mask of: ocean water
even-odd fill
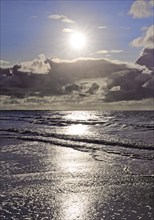
[[[70,147],[80,151],[93,152],[99,152],[97,153],[105,152],[122,155],[134,158],[139,158],[149,160],[154,160],[154,112],[150,111],[113,111],[109,112],[93,111],[0,111],[0,133],[1,137],[4,137],[29,141],[35,141],[54,144],[63,147]]]

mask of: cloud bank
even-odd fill
[[[112,103],[121,101],[125,102],[140,101],[144,99],[151,99],[154,95],[154,89],[153,85],[154,81],[154,74],[153,69],[148,69],[144,66],[142,66],[103,59],[91,58],[82,58],[69,61],[70,60],[51,59],[45,57],[42,53],[38,58],[31,61],[20,62],[20,65],[15,65],[10,68],[0,68],[0,94],[2,98],[1,101],[2,105],[8,105],[8,103],[13,106],[21,104],[28,106],[27,102],[36,105],[46,105],[50,104],[58,106],[64,105],[64,101],[67,106],[74,105],[96,106],[98,107],[104,103]]]

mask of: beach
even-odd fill
[[[147,220],[152,220],[154,216],[153,208],[154,210],[153,199],[154,199],[153,190],[154,177],[152,171],[153,161],[149,161],[138,159],[127,158],[124,156],[103,153],[101,157],[97,151],[85,152],[70,148],[58,146],[46,143],[42,143],[35,141],[29,141],[17,140],[9,138],[1,138],[1,175],[1,219],[42,219],[65,220],[74,220],[78,219],[83,220],[109,220],[113,219],[117,220],[121,219],[132,220],[140,219]]]

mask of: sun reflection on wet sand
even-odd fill
[[[86,197],[79,195],[81,196],[74,194],[73,196],[72,194],[68,196],[64,201],[63,206],[62,204],[63,212],[64,210],[63,216],[65,220],[69,220],[84,219],[84,215],[86,214],[86,210],[88,206],[88,202],[86,198]]]
[[[57,213],[59,220],[69,220],[84,219],[88,215],[88,211],[90,207],[90,200],[89,195],[87,191],[85,191],[85,188],[84,183],[85,185],[87,181],[85,178],[86,173],[88,176],[95,172],[95,169],[93,170],[92,162],[90,157],[86,153],[78,151],[72,149],[62,148],[56,147],[57,151],[54,157],[55,168],[58,172],[59,174],[60,175],[55,177],[58,179],[58,183],[57,188],[59,188],[61,193],[57,193],[56,200],[59,205],[58,206]],[[53,164],[51,160],[51,165],[52,166],[47,169],[53,169]]]
[[[99,156],[95,151],[95,161],[94,157],[90,157],[88,153],[74,150],[70,148],[62,147],[36,142],[32,144],[26,143],[16,142],[16,145],[7,145],[2,153],[6,158],[4,170],[8,169],[8,156],[14,154],[14,161],[20,165],[16,170],[12,170],[10,174],[5,176],[2,187],[2,219],[42,219],[65,220],[94,220],[113,219],[117,220],[122,219],[146,219],[153,220],[152,211],[153,206],[151,194],[153,185],[149,183],[149,177],[145,180],[141,176],[136,174],[133,176],[126,171],[123,167],[127,164],[129,170],[131,158],[129,158],[126,164],[122,160],[118,161],[111,155],[106,154],[106,159],[104,153]],[[25,158],[27,158],[27,167],[25,164]],[[12,163],[9,163],[9,170],[12,166]],[[137,158],[136,163],[141,164]],[[19,161],[19,155],[22,160]],[[4,154],[7,152],[6,157]]]

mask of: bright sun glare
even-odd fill
[[[79,32],[76,32],[71,35],[69,40],[71,48],[78,50],[83,49],[86,45],[86,37],[83,33]]]

